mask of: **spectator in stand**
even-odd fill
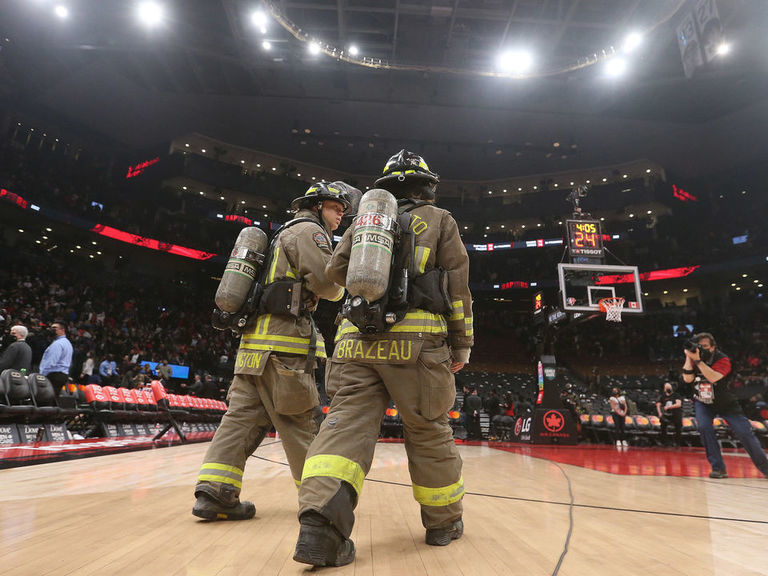
[[[54,338],[52,342],[46,349],[40,363],[40,373],[46,376],[51,382],[54,388],[55,394],[58,396],[63,388],[68,382],[72,359],[73,349],[71,342],[67,339],[65,324],[59,320],[51,324],[50,330],[53,334]]]
[[[99,374],[104,385],[111,386],[117,381],[118,375],[117,365],[112,354],[108,354],[106,358],[101,363],[99,367]]]
[[[667,428],[670,423],[674,425],[675,433],[675,438],[673,446],[680,446],[682,443],[682,398],[673,388],[671,382],[666,382],[664,386],[664,391],[660,398],[656,402],[656,410],[661,422],[661,428],[660,439],[663,445],[667,443]]]
[[[26,327],[22,325],[13,325],[10,330],[10,335],[17,340],[9,345],[0,358],[0,372],[6,369],[13,369],[30,373],[31,369],[32,352],[31,348],[26,342],[28,331]]]
[[[167,385],[170,380],[172,376],[172,368],[169,364],[167,359],[164,359],[156,368],[158,375],[163,383]]]
[[[628,443],[626,439],[625,426],[625,418],[627,414],[627,404],[626,400],[617,387],[613,387],[610,399],[610,404],[614,425],[616,441],[616,446],[622,446],[627,447]]]
[[[91,378],[93,375],[95,364],[92,351],[87,352],[86,360],[83,362],[81,370],[80,380],[86,384],[91,383]]]
[[[136,372],[132,379],[131,384],[133,388],[139,388],[151,384],[152,378],[152,374],[148,364],[145,364],[136,370]]]
[[[199,397],[204,396],[206,385],[203,381],[199,373],[194,374],[194,381],[189,387],[189,394],[195,396]]]

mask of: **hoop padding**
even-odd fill
[[[612,298],[603,298],[598,301],[600,311],[606,313],[606,321],[621,322],[621,314],[625,303],[625,299],[621,297],[614,297]]]

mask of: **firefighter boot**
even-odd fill
[[[445,546],[451,543],[451,541],[458,539],[463,535],[463,520],[460,518],[446,526],[441,528],[426,529],[426,544],[433,546]]]
[[[241,502],[234,486],[224,484],[216,485],[206,482],[199,482],[195,489],[196,501],[192,510],[193,515],[206,520],[246,520],[255,516],[255,505],[251,502],[245,501]]]
[[[325,517],[314,511],[308,511],[300,517],[300,530],[293,558],[295,561],[316,566],[342,566],[351,563],[355,557],[355,548],[352,540],[343,536]]]

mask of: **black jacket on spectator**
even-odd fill
[[[10,368],[17,370],[26,370],[28,374],[31,370],[32,350],[25,340],[20,340],[10,344],[0,358],[0,371]]]

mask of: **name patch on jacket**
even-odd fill
[[[397,339],[369,340],[346,339],[339,341],[336,345],[333,356],[333,360],[339,362],[383,363],[396,364],[408,364],[415,363],[418,358],[423,342],[419,340]]]
[[[238,374],[261,375],[263,372],[271,351],[253,351],[240,349],[236,357],[234,373]]]

